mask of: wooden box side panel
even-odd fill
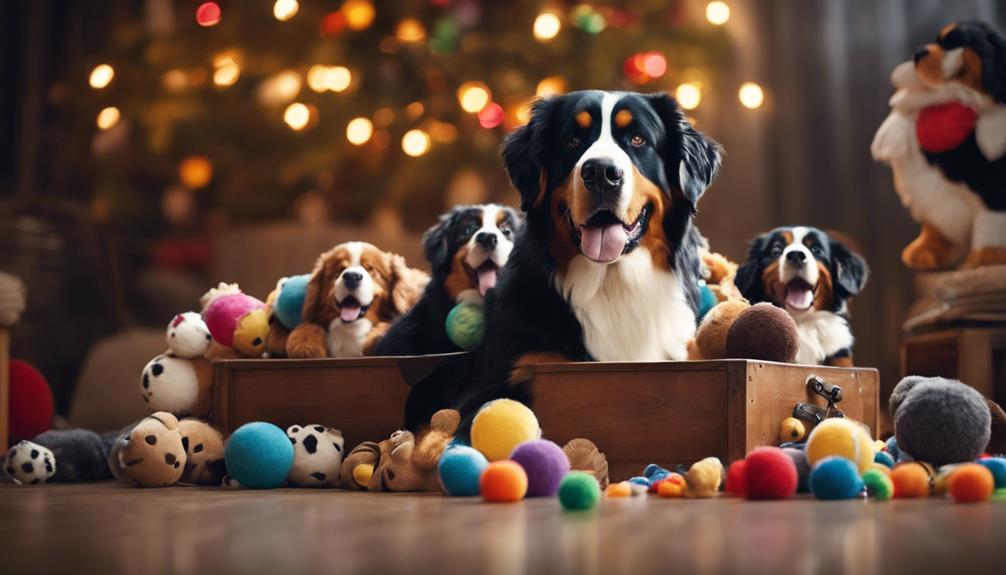
[[[562,445],[573,438],[582,437],[592,440],[608,458],[610,476],[614,481],[641,474],[646,464],[656,463],[669,468],[679,464],[688,465],[701,458],[714,455],[725,459],[729,454],[730,442],[727,425],[729,394],[725,365],[712,369],[672,369],[656,364],[572,364],[540,366],[536,369],[534,409],[542,427],[544,436]]]

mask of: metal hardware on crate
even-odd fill
[[[823,407],[812,403],[798,403],[793,409],[793,417],[816,424],[828,418],[833,417],[844,418],[844,413],[836,406],[843,398],[843,389],[839,386],[829,384],[816,376],[811,376],[807,382],[808,389],[813,393],[827,400],[827,405]]]

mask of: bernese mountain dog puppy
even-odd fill
[[[439,221],[426,232],[423,238],[424,251],[432,270],[432,278],[419,302],[405,315],[394,324],[376,347],[374,355],[413,355],[456,352],[461,351],[449,338],[446,331],[446,317],[453,307],[460,303],[482,304],[488,291],[496,285],[499,271],[506,263],[513,247],[515,237],[523,223],[523,218],[512,208],[496,204],[459,206],[440,217]]]
[[[803,364],[821,364],[848,367],[853,365],[852,348],[854,339],[848,321],[848,304],[851,297],[859,293],[866,283],[869,271],[865,260],[840,241],[814,227],[779,227],[757,237],[750,244],[746,262],[739,268],[734,284],[751,303],[769,302],[786,310],[796,322],[800,338],[797,362]]]
[[[539,100],[533,105],[531,120],[506,138],[502,152],[506,170],[519,195],[526,222],[496,287],[487,299],[485,343],[475,354],[471,386],[464,393],[460,408],[467,421],[484,402],[504,396],[531,404],[532,363],[563,361],[686,360],[686,345],[695,332],[699,295],[701,235],[692,223],[698,200],[716,176],[721,160],[720,146],[693,127],[674,99],[668,95],[581,91]]]
[[[407,267],[403,256],[383,251],[367,242],[345,242],[320,255],[307,285],[301,323],[291,332],[287,342],[287,353],[290,358],[358,357],[370,352],[390,327],[392,322],[410,309],[419,299],[429,279],[425,272]]]

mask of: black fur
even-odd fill
[[[972,49],[982,61],[982,82],[984,91],[1001,104],[1006,104],[1006,38],[986,22],[974,21],[963,21],[958,23],[943,37],[937,39],[937,43],[946,51],[962,47]]]

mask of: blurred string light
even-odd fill
[[[534,21],[533,26],[533,34],[536,39],[541,42],[547,42],[556,37],[561,29],[561,21],[558,15],[553,12],[543,12],[538,15]]]
[[[111,106],[101,110],[98,115],[96,121],[97,127],[102,130],[107,130],[113,128],[119,123],[121,116],[120,110],[117,107]]]
[[[347,139],[351,144],[359,146],[364,144],[370,140],[373,134],[373,124],[370,119],[363,117],[358,117],[353,119],[347,124],[346,131],[346,135]]]
[[[391,125],[395,118],[394,111],[388,107],[382,107],[375,111],[373,115],[373,121],[375,126],[379,128],[385,128]]]
[[[633,55],[626,59],[624,66],[624,71],[627,77],[633,82],[639,84],[644,84],[661,77],[667,72],[667,62],[665,56],[661,53],[657,51],[649,51],[647,52],[640,52]]]
[[[607,24],[606,20],[603,15],[588,4],[580,4],[573,9],[572,18],[576,26],[592,34],[597,34],[604,30]]]
[[[561,94],[567,91],[566,80],[560,76],[551,76],[543,79],[537,84],[536,88],[535,95],[539,97],[546,97]]]
[[[738,94],[739,100],[744,107],[751,109],[756,109],[762,106],[764,99],[764,92],[760,85],[754,82],[746,82],[741,85]]]
[[[523,125],[528,123],[531,118],[531,106],[532,100],[528,100],[521,103],[516,106],[513,111],[513,125]]]
[[[310,68],[307,74],[307,82],[310,89],[319,93],[327,91],[342,92],[348,89],[352,81],[352,74],[350,70],[343,66],[331,66],[315,65]]]
[[[687,110],[691,110],[695,109],[701,104],[702,94],[700,87],[696,84],[692,83],[686,83],[678,86],[675,92],[675,97],[681,107]]]
[[[312,110],[306,105],[300,102],[294,102],[285,109],[283,117],[285,123],[294,131],[300,131],[306,128],[311,120],[312,116]]]
[[[220,22],[221,16],[222,14],[220,6],[215,2],[206,2],[199,5],[196,10],[195,17],[198,24],[203,27],[209,27],[214,26]]]
[[[478,112],[478,118],[480,126],[487,129],[491,129],[497,127],[503,122],[504,116],[504,109],[497,103],[491,102]]]
[[[444,122],[432,120],[426,124],[426,128],[433,142],[448,144],[454,142],[457,138],[457,128],[452,124]]]
[[[114,78],[115,72],[113,66],[106,64],[98,64],[91,72],[89,78],[89,86],[95,89],[102,89],[108,86]]]
[[[237,56],[235,52],[224,52],[214,57],[213,64],[214,69],[213,80],[214,84],[221,87],[226,87],[235,84],[239,78],[240,74],[240,67],[237,61]]]
[[[720,26],[724,25],[729,19],[731,14],[731,10],[729,6],[726,2],[719,0],[710,1],[706,6],[706,18],[712,25]]]
[[[334,37],[340,34],[347,26],[347,20],[345,14],[341,11],[335,11],[329,13],[324,17],[319,25],[319,30],[322,35],[326,37]]]
[[[405,133],[402,139],[401,143],[403,151],[408,155],[414,157],[418,157],[427,153],[430,148],[431,142],[430,137],[427,133],[420,129],[414,129]]]
[[[368,0],[347,0],[342,7],[342,12],[345,17],[347,26],[354,30],[361,30],[370,26],[375,18],[376,12],[372,3]]]
[[[412,120],[415,120],[422,116],[425,111],[425,106],[422,102],[418,101],[414,101],[407,105],[405,111],[408,118]]]
[[[396,28],[395,36],[398,41],[408,44],[422,42],[426,37],[426,30],[422,23],[413,18],[407,18],[400,21]]]
[[[290,102],[295,98],[300,91],[301,87],[301,76],[295,69],[287,69],[271,76],[262,82],[257,89],[257,96],[261,102],[267,105],[278,105]]]
[[[179,181],[188,189],[195,190],[203,188],[209,184],[213,176],[213,166],[211,162],[207,157],[199,155],[185,157],[179,164],[178,169]]]
[[[293,18],[299,11],[299,4],[297,0],[276,0],[273,7],[273,14],[276,19],[280,21],[287,21]]]
[[[188,85],[188,80],[184,71],[180,69],[175,68],[169,70],[163,75],[162,80],[163,85],[168,89],[176,92],[185,89]]]
[[[477,113],[487,106],[491,100],[491,95],[488,87],[480,82],[470,81],[461,84],[457,91],[457,95],[459,103],[463,110],[470,113]]]

